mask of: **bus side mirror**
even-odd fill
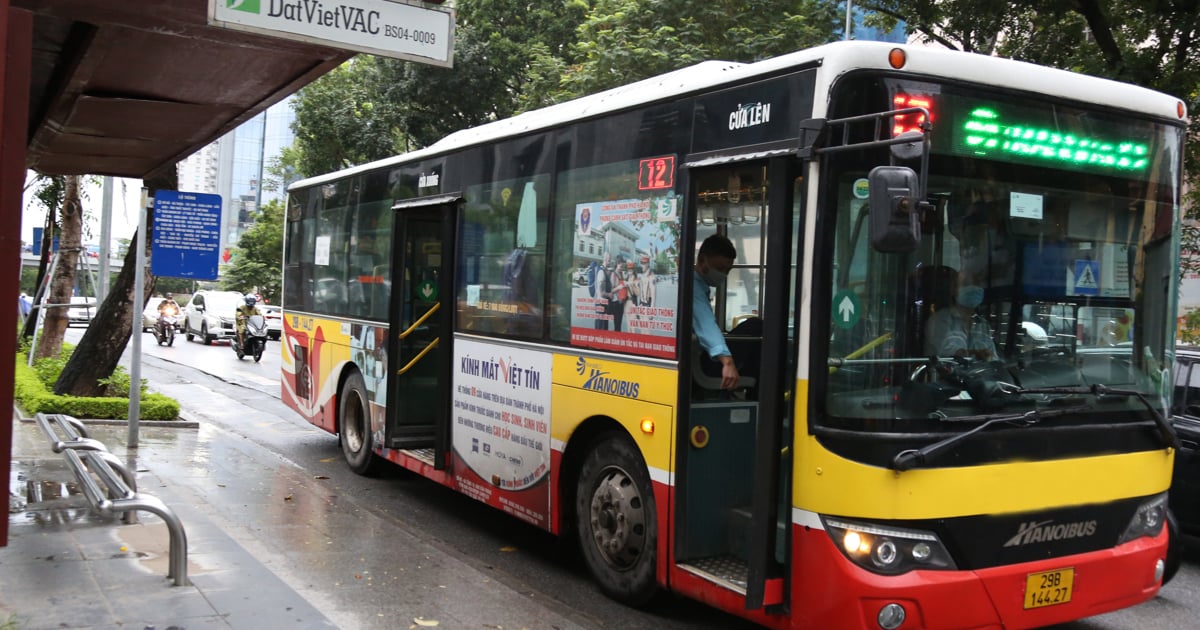
[[[889,253],[903,253],[915,251],[920,243],[920,228],[919,213],[922,205],[917,174],[911,168],[892,166],[877,166],[868,175],[870,212],[869,235],[871,246],[877,251]]]

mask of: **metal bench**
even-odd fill
[[[48,438],[54,452],[63,454],[85,497],[93,508],[102,515],[109,516],[120,513],[125,524],[137,523],[136,512],[140,510],[149,512],[162,518],[169,531],[169,577],[177,587],[187,585],[187,546],[185,529],[176,514],[158,498],[138,493],[135,475],[99,441],[89,437],[86,427],[75,418],[60,414],[46,414],[38,413],[34,419]]]

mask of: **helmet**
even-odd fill
[[[246,295],[245,298],[245,305],[252,307],[256,304],[256,298],[252,295]]]
[[[169,292],[168,291],[165,295],[165,299],[169,299],[167,300],[173,299],[173,294]]]

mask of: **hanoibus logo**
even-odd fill
[[[601,364],[590,364],[582,357],[578,357],[576,363],[576,372],[585,377],[585,381],[582,385],[582,389],[631,398],[638,398],[641,385],[637,382],[612,377],[610,372],[603,370]]]
[[[260,14],[260,0],[226,0],[226,8],[249,13]]]

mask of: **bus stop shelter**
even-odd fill
[[[345,61],[352,54],[345,50],[216,27],[208,25],[209,0],[0,0],[0,183],[0,254],[9,256],[9,264],[0,263],[0,295],[9,294],[12,308],[0,309],[0,328],[11,332],[0,336],[0,356],[15,356],[21,243],[22,189],[27,168],[49,175],[93,174],[135,178],[149,178],[206,145]],[[8,487],[12,453],[12,423],[3,421],[0,425],[0,487]],[[13,409],[14,361],[0,360],[0,405]],[[0,519],[0,547],[8,544],[8,519]]]

